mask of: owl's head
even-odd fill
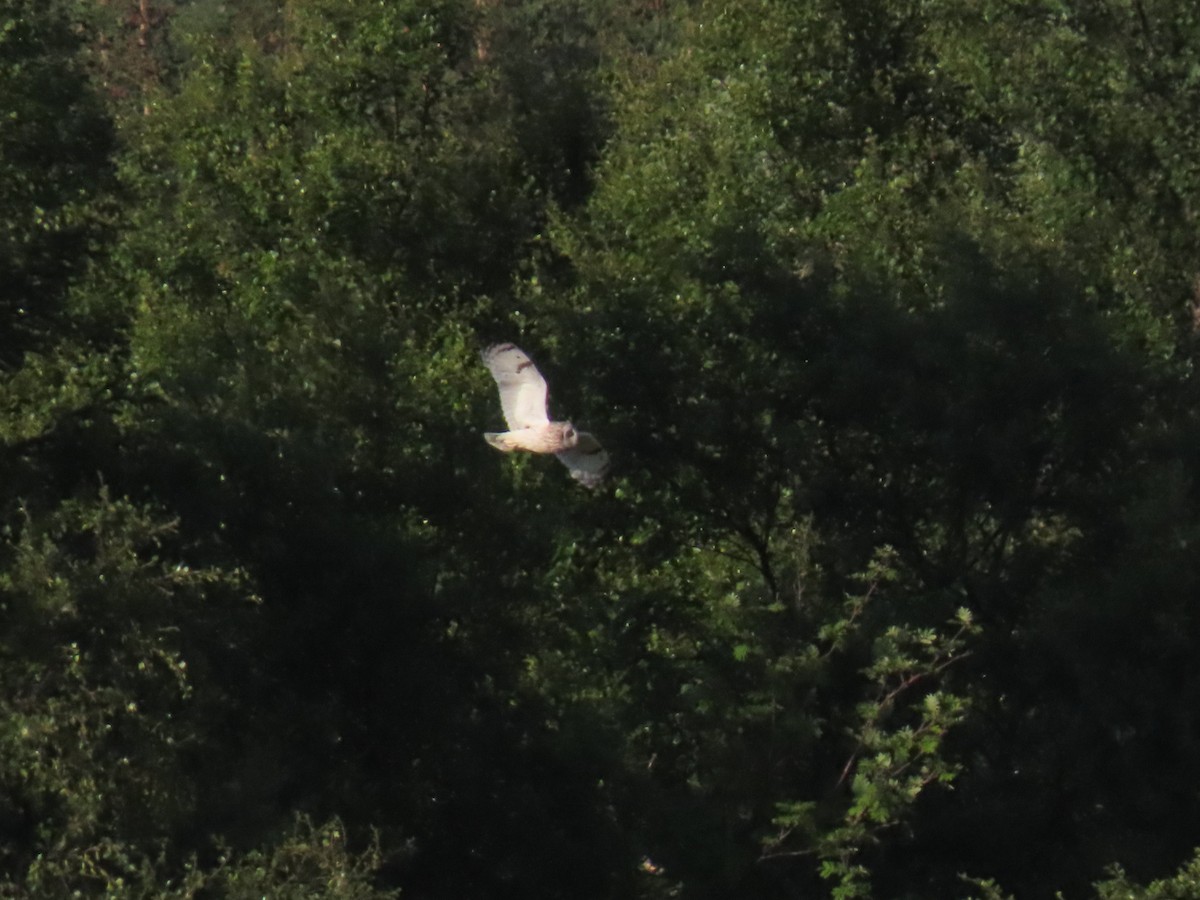
[[[575,447],[579,440],[578,435],[573,425],[569,422],[564,422],[561,426],[561,436],[562,446],[565,448]]]

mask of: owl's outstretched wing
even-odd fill
[[[610,462],[608,454],[592,434],[579,431],[577,445],[569,449],[557,452],[556,455],[570,471],[571,476],[586,487],[593,488],[599,485],[609,470]]]
[[[544,379],[528,356],[512,343],[495,344],[483,351],[482,358],[498,386],[503,413],[510,430],[518,430],[548,423],[547,404],[547,385]]]

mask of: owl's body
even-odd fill
[[[500,433],[485,433],[484,437],[492,446],[505,452],[521,450],[536,453],[557,453],[578,445],[578,436],[570,423],[549,422],[544,425],[527,427]]]
[[[548,389],[545,381],[527,355],[513,344],[496,344],[484,351],[481,357],[498,385],[504,417],[511,430],[501,433],[485,433],[484,437],[490,445],[504,452],[524,451],[542,454],[553,453],[567,466],[574,478],[589,488],[597,486],[609,469],[608,456],[594,436],[585,432],[578,432],[570,422],[550,422],[547,410]]]

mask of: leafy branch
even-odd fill
[[[937,685],[945,671],[971,654],[966,643],[979,631],[970,611],[964,608],[942,629],[892,624],[872,641],[872,662],[861,671],[872,686],[871,697],[856,707],[856,723],[850,732],[855,742],[833,785],[833,793],[849,786],[849,796],[835,805],[841,808],[839,824],[821,823],[829,804],[810,801],[779,803],[774,821],[778,832],[764,840],[760,861],[799,857],[820,858],[820,876],[836,883],[832,891],[834,898],[867,897],[869,870],[858,860],[863,849],[875,842],[880,831],[899,825],[919,795],[932,785],[950,783],[958,770],[941,752],[944,735],[966,715],[967,701]],[[864,612],[883,584],[897,579],[894,551],[883,547],[864,574],[867,588],[862,595],[848,598],[841,618],[822,629],[821,637],[829,642],[823,657],[844,651],[852,636],[862,631]]]

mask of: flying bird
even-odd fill
[[[553,453],[570,471],[571,476],[588,488],[597,487],[607,473],[610,465],[608,454],[592,434],[578,431],[570,422],[551,422],[547,410],[548,389],[546,382],[530,358],[511,342],[491,345],[482,354],[482,359],[498,386],[503,414],[509,428],[508,432],[483,434],[488,443],[504,452],[525,451],[542,454]]]

